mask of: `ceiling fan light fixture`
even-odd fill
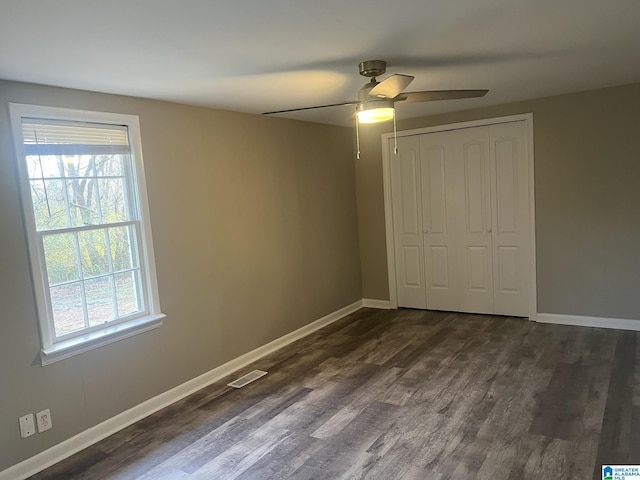
[[[379,100],[375,101],[371,101],[358,104],[357,110],[358,123],[378,123],[391,120],[394,118],[394,108],[393,101],[389,100]]]

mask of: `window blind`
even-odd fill
[[[108,126],[76,122],[51,122],[40,120],[24,119],[22,125],[25,153],[27,155],[89,155],[112,154],[130,154],[127,127],[118,125]]]

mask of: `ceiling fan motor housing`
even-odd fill
[[[376,77],[385,73],[386,71],[386,62],[381,60],[367,60],[369,61],[364,61],[359,64],[359,71],[360,75],[367,77]]]

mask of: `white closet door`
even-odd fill
[[[530,240],[529,169],[526,145],[525,122],[514,122],[490,126],[491,152],[491,175],[492,189],[496,197],[493,210],[493,226],[494,310],[496,314],[518,316],[529,316],[530,268]]]
[[[489,159],[489,130],[486,126],[422,135],[420,148],[421,160],[424,238],[425,270],[427,294],[427,308],[432,309],[484,313],[493,313],[493,289],[491,235],[491,207]]]
[[[398,305],[402,307],[421,308],[427,308],[425,293],[423,258],[421,205],[419,136],[398,137],[398,154],[394,156],[392,140],[389,145],[391,170],[391,182],[395,243],[396,280],[397,286]]]
[[[456,242],[456,194],[451,186],[456,172],[451,144],[451,132],[443,132],[420,136],[422,206],[423,218],[424,247],[427,308],[435,310],[458,310],[459,298],[459,281]]]
[[[489,157],[489,127],[475,127],[451,132],[451,158],[454,171],[453,182],[456,198],[456,226],[457,258],[459,282],[459,311],[481,313],[493,313],[492,234],[490,166]]]
[[[398,139],[399,153],[394,156],[391,142],[389,146],[398,306],[528,317],[531,286],[530,204],[529,163],[525,122],[521,121],[403,137]]]

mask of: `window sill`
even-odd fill
[[[42,367],[56,362],[103,346],[159,327],[162,325],[165,314],[158,314],[156,315],[150,315],[110,327],[100,331],[94,332],[57,343],[52,346],[42,350],[40,354]]]

